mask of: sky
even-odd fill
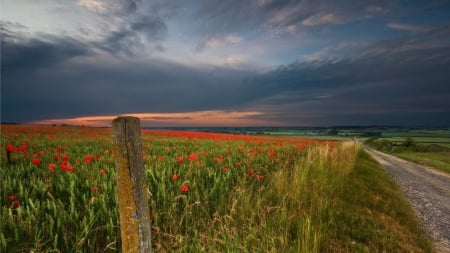
[[[111,120],[120,115],[140,116],[142,126],[151,127],[190,126],[328,126],[351,125],[441,126],[450,126],[450,0],[400,1],[330,0],[105,0],[0,0],[1,58],[1,122],[111,126]]]

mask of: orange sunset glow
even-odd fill
[[[257,126],[271,125],[274,123],[267,120],[257,118],[265,114],[258,112],[246,112],[218,111],[211,110],[209,111],[200,111],[181,113],[136,113],[117,115],[111,115],[91,116],[43,120],[31,122],[33,124],[57,124],[78,125],[99,127],[110,126],[113,119],[119,116],[131,116],[140,118],[143,126],[157,127],[170,126],[250,126],[248,125]]]

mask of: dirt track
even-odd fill
[[[436,246],[438,252],[450,253],[450,175],[446,173],[438,171],[377,151],[365,146],[365,150],[375,159],[386,168],[386,169],[393,177],[402,189],[420,218],[425,230],[433,240]]]

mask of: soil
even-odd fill
[[[437,252],[450,253],[450,174],[404,160],[375,150],[365,146],[365,150],[375,159],[384,166],[403,191],[413,207],[422,223],[426,232],[432,239],[436,247]]]

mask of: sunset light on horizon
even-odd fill
[[[112,120],[119,116],[131,116],[140,118],[141,124],[144,127],[191,127],[208,126],[225,127],[234,126],[238,127],[247,126],[286,126],[286,124],[281,124],[278,122],[272,122],[262,119],[257,118],[264,113],[256,112],[237,112],[215,111],[196,111],[198,112],[174,113],[143,113],[115,115],[91,116],[87,116],[71,118],[41,120],[37,121],[27,122],[31,124],[52,125],[67,125],[82,126],[105,127],[110,127]]]

